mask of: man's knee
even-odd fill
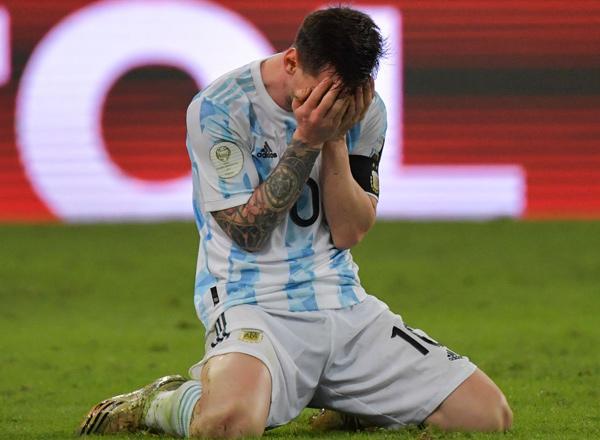
[[[505,431],[511,428],[513,416],[507,400],[501,390],[481,371],[477,371],[449,396],[442,404],[425,422],[449,431],[484,431],[488,432],[499,431]]]
[[[509,405],[503,393],[497,388],[496,388],[485,397],[485,400],[478,403],[481,405],[479,411],[476,410],[475,416],[480,421],[473,421],[474,425],[481,431],[498,432],[508,431],[511,428],[513,416]]]
[[[202,370],[203,395],[195,406],[190,427],[190,436],[208,438],[235,438],[253,436],[259,436],[263,433],[269,413],[271,394],[271,377],[269,371],[264,363],[255,357],[240,353],[229,353],[211,358],[205,365]],[[232,381],[233,376],[236,380]]]
[[[235,401],[230,404],[221,405],[217,408],[204,408],[200,411],[194,413],[190,427],[190,437],[213,438],[217,439],[226,438],[235,438],[256,436],[260,436],[264,432],[265,426],[265,422],[264,418],[248,407],[244,407]]]
[[[476,407],[471,409],[474,409],[471,420],[467,421],[466,426],[468,430],[484,431],[489,432],[502,432],[511,429],[513,416],[512,411],[504,395],[500,389],[493,385],[487,392],[483,393],[482,398],[477,402],[475,402]]]
[[[512,425],[513,416],[512,411],[502,391],[494,385],[492,385],[486,394],[484,392],[484,398],[479,403],[481,412],[477,415],[480,419],[480,427],[482,431],[506,431],[510,429]]]
[[[513,414],[511,409],[504,395],[500,392],[501,396],[501,400],[498,406],[499,416],[500,422],[498,431],[505,431],[509,430],[512,426],[513,418]]]

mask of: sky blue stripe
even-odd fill
[[[180,433],[184,433],[187,437],[187,429],[185,428],[185,424],[183,415],[186,411],[185,410],[188,403],[188,399],[190,398],[190,394],[192,394],[192,385],[186,389],[181,397],[177,413],[178,431]]]
[[[356,123],[348,132],[346,138],[349,152],[351,153],[358,145],[359,137],[360,139],[361,127],[361,123]]]
[[[207,326],[209,319],[209,311],[203,305],[202,299],[212,286],[216,284],[216,280],[209,271],[206,263],[208,255],[207,244],[212,238],[212,234],[209,226],[201,212],[198,206],[199,202],[196,198],[200,193],[199,186],[199,174],[197,163],[193,160],[193,156],[188,142],[186,145],[192,162],[192,177],[194,189],[193,194],[194,194],[192,204],[196,224],[200,238],[200,243],[203,260],[205,262],[204,267],[197,269],[194,287],[194,302],[196,305],[198,313],[202,322]]]
[[[245,93],[249,93],[255,90],[256,90],[253,77],[252,77],[250,69],[247,69],[239,78],[238,76],[237,82],[238,84]]]
[[[190,436],[189,430],[194,408],[201,396],[201,392],[198,390],[193,393],[187,405],[182,414],[183,431],[185,438],[189,438]]]
[[[196,222],[200,231],[201,248],[205,265],[197,271],[196,276],[194,292],[197,301],[194,301],[198,304],[200,317],[205,326],[208,324],[209,318],[209,311],[204,305],[202,300],[206,294],[207,295],[211,288],[217,284],[216,278],[210,273],[206,264],[208,257],[208,243],[212,238],[212,234],[208,225],[197,206],[195,201],[193,205]],[[198,226],[202,223],[202,227]]]
[[[211,101],[207,99],[203,99],[200,105],[199,118],[199,124],[202,132],[204,132],[208,118],[216,114],[216,110],[214,105]]]
[[[225,81],[215,89],[210,91],[206,90],[205,91],[205,97],[209,99],[213,99],[227,89],[227,87],[231,84],[231,80],[229,79]]]
[[[314,234],[307,235],[301,231],[299,226],[288,220],[288,225],[286,233],[286,247],[288,247],[289,274],[289,278],[284,290],[288,299],[288,309],[291,311],[305,311],[318,310],[318,305],[316,299],[316,294],[313,283],[315,278],[314,267],[314,251],[313,244]]]
[[[248,69],[246,70],[240,74],[236,81],[239,83],[245,83],[252,82],[253,80],[252,76],[251,71],[252,70]]]
[[[244,185],[247,190],[253,190],[252,182],[251,181],[248,173],[244,173],[243,180]]]
[[[226,301],[234,301],[238,304],[257,304],[255,286],[260,277],[259,273],[259,269],[254,255],[241,249],[233,242],[228,259],[229,264],[228,271],[228,281],[226,285],[227,298]]]
[[[253,155],[251,156],[259,176],[259,182],[261,183],[267,179],[270,174],[272,169],[274,165],[274,160],[267,158],[259,158]]]
[[[229,199],[232,195],[232,193],[228,187],[228,184],[225,179],[220,178],[218,179],[219,189],[221,193],[225,199]]]
[[[220,86],[217,92],[216,92],[208,97],[217,102],[221,100],[223,96],[224,96],[230,93],[233,88],[234,90],[237,86],[235,84],[232,88],[233,83],[234,85],[234,80],[232,78],[228,78],[228,79],[224,81],[223,85]]]
[[[253,134],[257,136],[263,136],[264,132],[262,127],[258,121],[258,117],[257,116],[253,105],[248,101],[247,112],[250,127]],[[262,145],[259,146],[262,148]]]
[[[251,77],[249,78],[238,78],[236,82],[237,82],[238,86],[242,88],[242,89],[250,87],[254,87],[254,83],[252,78]]]
[[[185,437],[189,437],[189,425],[194,407],[197,401],[199,400],[201,392],[201,388],[199,383],[195,383],[190,385],[184,392],[180,400],[178,415],[179,432],[184,433]]]
[[[228,106],[230,104],[236,100],[237,100],[246,94],[241,90],[237,90],[235,94],[231,95],[229,95],[221,100],[224,102],[222,103]]]
[[[286,129],[286,145],[290,145],[292,140],[293,135],[296,129],[297,124],[295,120],[291,118],[285,118],[284,122]]]
[[[355,292],[355,289],[358,284],[355,273],[348,257],[348,250],[337,250],[331,255],[330,268],[335,269],[339,277],[338,294],[338,298],[342,307],[346,307],[358,303],[358,299]]]
[[[252,84],[246,84],[242,86],[241,87],[242,91],[247,94],[255,91],[256,89],[254,83],[250,83]]]
[[[221,94],[214,98],[216,102],[225,102],[228,98],[237,93],[240,92],[240,88],[238,84],[235,82],[231,81],[229,82],[233,85]]]

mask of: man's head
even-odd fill
[[[324,76],[335,75],[340,79],[344,89],[351,93],[359,86],[364,84],[376,73],[380,58],[385,54],[384,43],[378,27],[368,15],[354,9],[337,7],[313,12],[305,18],[297,34],[293,47],[286,52],[284,57],[286,72],[292,76],[291,86],[295,90],[314,87]]]

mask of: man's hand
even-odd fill
[[[371,77],[368,82],[357,88],[354,94],[344,98],[350,101],[348,107],[336,132],[332,138],[332,140],[336,140],[343,139],[348,131],[356,124],[363,119],[371,103],[374,96],[374,82]]]
[[[297,120],[297,127],[292,140],[275,169],[263,183],[256,188],[246,204],[211,213],[218,224],[237,245],[250,252],[258,251],[263,248],[270,238],[273,231],[283,220],[299,196],[324,143],[343,138],[348,129],[363,117],[373,96],[372,84],[362,87],[353,96],[339,97],[342,88],[340,83],[329,78],[324,80],[315,88],[297,92],[291,104]],[[351,247],[351,241],[341,241],[336,244],[340,247]],[[347,170],[347,181],[356,184]],[[347,150],[344,143],[344,154],[347,162]],[[369,204],[370,199],[361,191]]]
[[[351,104],[351,100],[346,98],[337,99],[342,89],[340,81],[327,78],[319,83],[313,90],[305,90],[297,92],[292,101],[292,108],[298,124],[293,138],[312,148],[321,148],[323,143],[333,138],[338,132]]]

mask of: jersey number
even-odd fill
[[[319,215],[320,211],[319,188],[316,182],[312,178],[308,178],[307,183],[311,193],[312,211],[312,215],[307,219],[300,217],[298,210],[298,202],[296,202],[290,211],[290,215],[293,222],[297,225],[301,227],[307,227],[315,223]]]
[[[417,339],[419,339],[426,343],[438,347],[442,346],[438,342],[417,333],[411,328],[407,326],[404,327],[414,336],[410,335],[402,329],[396,326],[393,326],[391,338],[400,337],[414,347],[417,351],[426,356],[429,352],[428,348],[419,342]]]

